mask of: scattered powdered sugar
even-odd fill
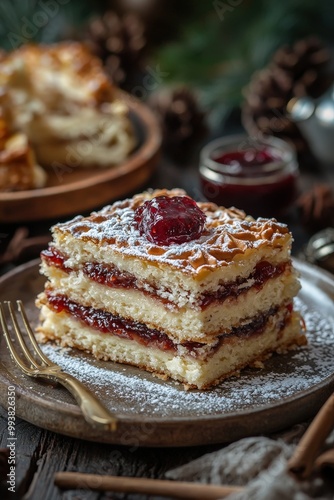
[[[315,390],[318,384],[333,376],[334,344],[334,318],[325,318],[315,310],[311,310],[298,297],[295,304],[302,314],[306,325],[309,344],[285,355],[274,356],[266,362],[266,367],[262,370],[250,369],[243,371],[240,377],[234,377],[222,383],[214,389],[207,391],[185,391],[182,385],[172,382],[164,382],[139,369],[109,362],[100,362],[89,356],[70,349],[57,347],[51,344],[43,346],[45,354],[69,373],[80,379],[101,398],[108,407],[120,417],[133,417],[134,413],[145,418],[168,419],[212,416],[218,414],[237,413],[246,410],[258,409],[263,405],[279,404],[287,398],[297,397],[304,390]]]
[[[178,190],[162,191],[138,195],[131,199],[124,200],[105,207],[100,212],[94,212],[88,217],[76,217],[71,221],[55,225],[53,231],[57,242],[57,233],[69,233],[75,238],[86,241],[92,240],[96,246],[109,248],[127,256],[143,258],[149,261],[166,263],[174,268],[185,269],[196,271],[203,266],[216,267],[220,264],[226,265],[233,261],[234,255],[266,245],[271,248],[281,247],[283,239],[286,244],[291,240],[286,225],[278,222],[274,219],[266,219],[260,218],[256,220],[246,216],[243,212],[233,208],[227,209],[208,203],[197,203],[206,215],[206,221],[203,233],[198,237],[190,241],[168,245],[158,245],[150,242],[138,229],[134,219],[136,207],[153,196],[157,196],[165,193],[178,194]]]

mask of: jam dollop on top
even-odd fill
[[[141,235],[146,237],[148,241],[155,244],[168,246],[172,244],[179,244],[191,241],[200,237],[203,231],[206,217],[195,201],[186,196],[176,196],[172,197],[164,196],[159,196],[147,201],[136,209],[134,218],[138,229]]]

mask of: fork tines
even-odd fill
[[[0,303],[0,322],[7,345],[14,360],[24,373],[29,376],[50,379],[61,384],[73,395],[80,407],[84,417],[88,423],[97,428],[110,431],[115,431],[117,426],[117,419],[95,396],[85,385],[72,375],[64,372],[60,366],[52,362],[47,358],[38,345],[33,331],[30,325],[22,303],[19,299],[17,305],[18,314],[16,313],[11,301],[5,302],[9,312],[6,315],[10,317],[10,321],[7,321],[4,305]],[[18,342],[22,352],[19,353],[14,343],[14,337]],[[23,333],[20,324],[24,325],[24,331]]]
[[[15,337],[19,342],[20,346],[25,357],[25,359],[20,355],[15,346],[10,334],[6,317],[4,305],[0,302],[0,320],[5,339],[11,354],[13,358],[23,371],[29,375],[33,373],[35,369],[52,366],[53,364],[44,354],[38,345],[33,331],[29,323],[22,301],[17,300],[17,309],[25,329],[25,332],[33,348],[33,355],[29,348],[20,327],[12,302],[7,301],[3,304],[7,305]]]

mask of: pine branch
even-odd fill
[[[99,11],[101,2],[102,1],[96,0],[92,6],[91,2],[85,1],[78,2],[70,1],[63,5],[54,0],[51,4],[38,0],[0,0],[0,47],[7,50],[11,50],[25,43],[33,42],[46,43],[51,43],[63,39],[71,30],[75,26],[82,24],[90,16]]]
[[[242,97],[242,89],[248,83],[253,72],[265,66],[274,52],[282,45],[289,44],[312,33],[317,34],[326,41],[332,39],[332,29],[330,20],[333,16],[334,10],[331,0],[323,0],[321,9],[313,0],[296,0],[292,3],[288,0],[245,0],[233,8],[227,1],[214,1],[206,15],[199,18],[190,18],[184,30],[182,39],[163,47],[154,55],[164,72],[168,74],[169,83],[182,82],[200,89],[205,103],[211,108],[223,104],[227,107],[240,104]]]

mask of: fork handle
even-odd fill
[[[69,392],[73,395],[79,405],[85,419],[89,423],[94,427],[106,430],[116,430],[117,424],[117,420],[109,411],[92,393],[87,387],[78,380],[69,374],[65,373],[61,373],[61,377],[57,373],[57,381],[67,388]]]

